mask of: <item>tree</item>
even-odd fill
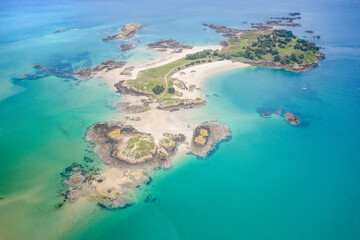
[[[158,95],[162,93],[165,89],[164,87],[160,85],[156,85],[152,90],[156,95]]]
[[[280,62],[281,59],[279,55],[275,55],[274,60],[274,62]]]
[[[175,88],[174,87],[170,87],[169,86],[168,91],[170,94],[174,94],[175,92]]]

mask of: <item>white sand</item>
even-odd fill
[[[133,65],[126,65],[122,68],[106,72],[104,71],[98,73],[97,76],[102,77],[108,80],[109,84],[113,87],[115,83],[117,83],[121,80],[127,80],[136,79],[138,73],[141,71],[152,68],[161,66],[177,60],[182,58],[189,54],[195,53],[200,51],[209,49],[212,50],[221,49],[221,45],[206,45],[202,46],[195,46],[191,49],[185,49],[180,53],[174,53],[172,48],[162,52],[162,56],[160,58],[156,59],[149,60],[141,64]],[[124,68],[134,66],[135,68],[131,71],[131,75],[120,75]]]
[[[152,109],[146,112],[142,113],[128,114],[129,117],[140,117],[141,121],[128,121],[127,123],[134,126],[138,130],[152,134],[157,142],[163,137],[163,133],[167,132],[174,133],[181,133],[185,135],[188,140],[191,139],[193,130],[195,127],[192,123],[188,123],[181,120],[181,117],[187,109],[174,112],[159,110],[152,106]],[[173,77],[183,81],[188,86],[192,84],[200,88],[200,90],[193,90],[192,92],[178,88],[175,89],[184,95],[180,98],[190,99],[194,99],[198,97],[202,97],[201,88],[204,81],[207,77],[220,72],[229,70],[242,68],[250,66],[250,65],[238,62],[224,61],[219,61],[217,62],[207,63],[188,68],[181,71],[186,74],[175,73]],[[134,104],[140,104],[140,97],[132,96],[126,96],[125,101]]]

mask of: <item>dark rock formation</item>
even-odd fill
[[[135,88],[135,87],[127,85],[125,79],[114,85],[119,93],[124,94],[132,95],[137,96],[153,96],[154,94],[152,92]]]
[[[122,102],[117,104],[117,106],[120,108],[118,109],[124,113],[138,113],[146,111],[150,109],[148,106],[142,105],[131,105],[130,103],[126,102]]]
[[[205,26],[210,28],[214,30],[218,33],[222,33],[222,37],[223,36],[227,38],[238,38],[239,34],[249,31],[250,30],[241,30],[232,28],[228,28],[228,27],[211,24],[202,24]]]
[[[121,51],[128,51],[132,49],[135,49],[135,46],[131,43],[124,43],[126,44],[121,44],[120,47]]]
[[[170,167],[170,158],[175,152],[178,143],[183,141],[185,137],[179,137],[179,135],[168,135],[167,138],[158,145],[154,143],[153,137],[149,134],[138,131],[131,126],[118,122],[113,123],[98,123],[92,126],[89,131],[86,139],[95,143],[96,147],[95,151],[99,154],[101,158],[106,164],[123,169],[142,169],[147,172],[157,167]],[[144,148],[147,143],[149,147]]]
[[[198,126],[194,131],[193,136],[190,148],[193,153],[198,156],[202,157],[206,157],[209,153],[211,151],[215,148],[217,143],[220,141],[228,139],[231,135],[229,127],[225,125],[221,124],[217,122],[206,122]]]
[[[291,125],[298,125],[300,124],[300,120],[297,117],[297,116],[292,113],[287,113],[283,116],[288,120],[286,121],[289,121]]]
[[[182,44],[181,43],[176,41],[172,39],[168,39],[170,40],[164,40],[158,41],[154,43],[148,44],[148,47],[151,49],[189,49],[193,48],[193,46]]]
[[[107,71],[119,68],[121,68],[127,63],[124,61],[114,61],[110,59],[107,61],[103,62],[99,65],[95,67],[91,68],[86,68],[79,70],[75,71],[74,74],[78,77],[84,78],[89,77],[92,75],[96,74],[96,73],[104,70]]]
[[[119,74],[122,75],[131,75],[131,71],[136,67],[132,66],[128,66],[130,67],[125,67],[121,73]]]
[[[160,103],[158,107],[157,105],[157,109],[161,110],[170,111],[177,111],[183,109],[189,109],[203,106],[207,104],[207,101],[205,100],[188,100],[190,101],[185,101],[174,103]]]

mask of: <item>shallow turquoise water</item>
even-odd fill
[[[1,3],[0,64],[0,198],[0,239],[322,239],[360,239],[360,152],[358,146],[360,139],[360,83],[359,58],[360,54],[359,3],[352,1],[334,1],[291,3],[286,1],[234,2],[209,1],[205,6],[203,2],[186,1],[178,2],[111,1],[105,2],[86,1],[72,2],[10,1]],[[122,97],[113,93],[103,80],[97,78],[82,82],[51,76],[30,81],[15,81],[17,76],[35,72],[32,66],[36,64],[68,69],[95,65],[109,58],[138,62],[159,55],[143,48],[149,42],[170,37],[191,44],[214,44],[223,38],[211,31],[203,31],[202,23],[214,23],[246,28],[242,21],[255,22],[263,21],[272,16],[284,16],[291,11],[302,11],[302,28],[292,29],[302,37],[304,30],[311,29],[322,37],[317,43],[324,48],[327,57],[320,66],[307,73],[296,74],[280,70],[253,68],[225,72],[209,78],[203,91],[210,103],[204,108],[189,110],[185,117],[192,121],[217,120],[229,125],[233,134],[231,141],[221,143],[216,152],[204,160],[191,156],[179,157],[171,169],[155,173],[151,184],[140,189],[136,205],[123,210],[107,211],[100,208],[93,202],[80,202],[55,209],[55,205],[62,201],[58,194],[61,179],[59,173],[74,162],[85,164],[84,156],[94,159],[90,166],[103,167],[84,138],[88,127],[97,122],[115,119],[118,114],[112,107]],[[118,27],[132,20],[149,26],[140,32],[136,50],[123,54],[117,46],[123,41],[100,42],[106,31],[115,32]],[[298,127],[291,126],[281,117],[274,115],[269,120],[259,116],[259,109],[291,111],[299,115],[304,124]],[[145,203],[144,199],[149,193],[158,200],[154,203]],[[80,29],[55,35],[54,31],[63,29]],[[308,89],[302,90],[304,83]]]

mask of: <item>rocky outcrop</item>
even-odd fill
[[[231,134],[229,127],[225,125],[221,124],[217,122],[206,122],[195,128],[190,148],[191,152],[200,157],[205,157],[215,148],[217,143],[221,141],[230,138]]]
[[[150,134],[138,131],[129,125],[125,125],[120,122],[115,122],[111,123],[97,123],[90,128],[86,139],[96,144],[95,151],[106,164],[111,167],[101,173],[98,169],[90,169],[76,163],[65,169],[61,174],[65,188],[61,193],[67,201],[73,202],[82,197],[89,197],[95,199],[101,207],[108,208],[123,208],[131,205],[133,200],[132,195],[133,189],[148,181],[152,181],[149,175],[154,169],[170,167],[170,157],[174,155],[177,150],[177,146],[185,141],[185,136],[182,134],[164,133],[164,137],[156,145],[153,138]]]
[[[137,96],[153,96],[154,94],[152,92],[135,88],[135,87],[128,85],[127,86],[125,79],[114,85],[117,90],[117,92],[122,93],[120,94],[125,94]]]
[[[122,68],[126,63],[125,61],[113,61],[112,59],[108,59],[110,60],[103,62],[99,65],[95,67],[91,68],[86,68],[79,70],[75,71],[74,74],[78,77],[85,78],[95,74],[98,72],[102,71],[106,71],[113,70],[118,68]]]
[[[207,101],[205,100],[191,100],[187,101],[182,101],[174,103],[160,103],[158,107],[157,105],[157,109],[161,110],[170,111],[177,111],[183,109],[189,109],[203,106],[207,104]]]
[[[298,125],[300,124],[300,120],[297,117],[297,116],[292,113],[286,113],[284,116],[288,122],[290,122],[291,125]]]
[[[172,39],[167,40],[157,41],[158,42],[148,44],[148,48],[153,49],[190,49],[194,47],[190,45],[181,44],[181,43],[176,41]]]
[[[241,30],[232,28],[228,28],[228,27],[211,24],[205,24],[204,22],[203,26],[208,27],[211,29],[215,30],[218,33],[222,33],[222,36],[228,38],[238,38],[238,37],[241,33],[249,31],[250,30]]]
[[[117,104],[117,107],[118,105],[120,111],[124,113],[139,113],[147,111],[150,109],[149,107],[143,104],[144,105],[131,105],[130,103],[126,102],[122,102]]]
[[[137,23],[130,23],[128,24],[127,24],[121,28],[120,27],[121,32],[114,35],[109,36],[102,39],[102,41],[107,41],[115,39],[127,39],[134,38],[137,32],[141,29],[145,28],[147,26],[143,26]]]
[[[87,139],[88,140],[96,144],[96,151],[104,162],[111,166],[124,168],[137,166],[143,168],[144,170],[155,167],[164,167],[169,166],[169,158],[171,155],[169,149],[164,149],[162,145],[156,145],[152,136],[149,134],[138,131],[131,126],[118,122],[113,123],[99,123],[92,126],[88,132]],[[176,144],[181,142],[182,138],[171,136],[170,140],[176,143],[173,147],[176,147]],[[166,158],[164,158],[164,154],[159,153],[166,153]]]
[[[121,51],[128,51],[136,48],[135,47],[132,43],[124,43],[126,44],[121,44],[120,47]]]

